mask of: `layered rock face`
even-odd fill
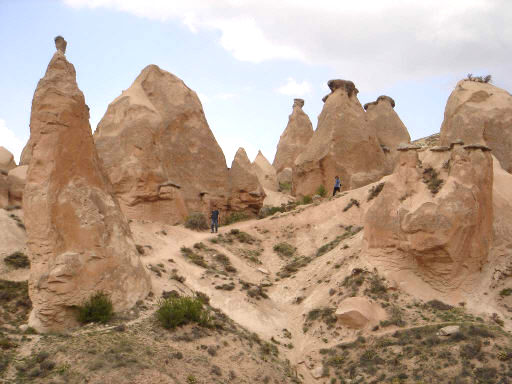
[[[394,109],[395,103],[393,99],[387,96],[379,96],[375,102],[368,103],[363,106],[366,111],[366,118],[370,127],[374,131],[381,146],[389,159],[389,173],[391,173],[398,159],[398,153],[396,149],[401,143],[410,143],[410,136],[407,129]]]
[[[300,99],[294,99],[292,114],[290,114],[288,124],[280,138],[273,164],[275,170],[278,178],[279,182],[291,182],[290,172],[298,155],[303,152],[306,148],[313,135],[313,126],[307,114],[301,109],[304,105],[304,100]]]
[[[258,153],[253,163],[253,168],[256,174],[261,185],[266,189],[273,191],[278,191],[279,187],[277,179],[276,172],[274,168],[259,150]]]
[[[441,129],[441,145],[448,145],[456,139],[460,139],[466,143],[478,143],[488,145],[492,150],[494,155],[500,162],[503,168],[510,173],[512,169],[512,96],[504,90],[490,84],[463,80],[458,83],[448,99],[445,110],[443,123]]]
[[[352,82],[341,80],[330,80],[328,84],[332,92],[326,97],[323,109],[319,117],[318,127],[304,151],[298,156],[295,162],[293,172],[293,189],[294,195],[312,195],[320,185],[324,185],[329,190],[332,186],[336,175],[340,176],[343,189],[350,189],[359,187],[377,180],[386,173],[386,157],[378,141],[373,128],[366,122],[365,113],[357,98],[357,90]]]
[[[138,256],[129,227],[112,192],[112,186],[102,167],[95,148],[88,119],[89,111],[82,93],[77,86],[75,69],[66,59],[65,55],[59,50],[54,55],[49,64],[45,75],[39,82],[33,98],[30,123],[32,151],[24,194],[24,210],[31,264],[29,292],[33,307],[28,324],[39,330],[55,330],[64,329],[75,323],[75,306],[80,305],[94,293],[102,291],[110,295],[116,311],[127,309],[146,296],[150,289],[150,281]]]
[[[448,149],[424,152],[421,161],[415,149],[405,149],[401,152],[398,166],[393,174],[385,179],[385,186],[365,215],[364,236],[368,255],[375,257],[390,268],[398,270],[411,270],[437,290],[447,292],[460,287],[469,277],[478,273],[487,260],[492,239],[493,211],[493,160],[488,148],[477,145],[465,146],[455,145]]]
[[[174,224],[182,221],[191,211],[207,211],[209,200],[215,199],[220,209],[225,209],[227,200],[227,168],[225,158],[207,123],[199,98],[182,80],[153,64],[144,69],[131,86],[110,104],[94,135],[95,144],[125,214],[129,218],[150,220]]]
[[[251,163],[244,149],[240,147],[235,156],[229,171],[229,175],[230,197],[228,203],[228,211],[243,211],[253,215],[257,215],[262,206],[265,198],[265,194]]]

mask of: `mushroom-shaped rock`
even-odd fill
[[[54,40],[55,42],[56,49],[64,54],[66,53],[67,42],[66,41],[63,37],[59,35],[60,36],[56,36]]]
[[[350,328],[361,329],[378,324],[382,320],[386,320],[386,311],[378,304],[365,297],[351,297],[344,300],[339,304],[335,314],[338,320],[345,326]]]
[[[295,99],[293,105],[293,110],[289,117],[288,123],[280,138],[273,164],[278,179],[283,179],[282,172],[287,168],[292,168],[296,159],[300,153],[304,151],[308,144],[314,132],[312,124],[307,114],[302,109],[304,102],[302,99]],[[288,176],[283,176],[288,180]],[[291,183],[291,176],[289,180]]]
[[[468,143],[485,145],[492,149],[493,155],[499,160],[502,167],[508,172],[512,172],[512,95],[506,91],[490,84],[467,80],[463,80],[458,83],[448,99],[445,109],[444,120],[441,127],[440,138],[442,145],[450,145],[456,138]]]
[[[266,189],[273,191],[278,191],[279,187],[277,180],[276,172],[274,168],[261,152],[259,151],[253,163],[254,170],[256,174],[261,185]]]
[[[10,170],[16,167],[16,164],[13,157],[12,153],[5,148],[1,146],[0,147],[0,173],[4,173],[4,174]]]
[[[32,159],[28,168],[23,199],[23,206],[31,268],[29,282],[29,293],[33,306],[28,325],[42,331],[65,329],[76,324],[76,307],[96,293],[102,291],[110,296],[115,311],[126,310],[148,295],[151,285],[150,280],[140,260],[127,222],[112,191],[111,183],[105,173],[95,148],[88,119],[89,113],[83,94],[77,86],[75,68],[67,60],[62,51],[58,50],[51,59],[44,77],[39,82],[33,98],[30,122],[32,149]]]
[[[252,165],[244,149],[239,148],[235,156],[228,174],[230,189],[230,197],[228,203],[228,210],[236,212],[244,212],[254,216],[258,215],[259,211],[263,205],[265,194]]]
[[[228,196],[227,168],[224,155],[209,127],[199,97],[181,79],[155,65],[150,65],[143,69],[132,85],[110,104],[94,134],[95,144],[125,215],[129,218],[155,221],[172,224],[183,222],[190,212],[207,212],[210,199],[217,200],[220,211],[225,209]],[[158,187],[170,181],[182,188]],[[206,191],[209,195],[200,194]]]
[[[306,195],[312,195],[321,184],[328,189],[333,185],[335,176],[340,176],[345,189],[355,188],[368,184],[377,180],[387,173],[386,156],[377,139],[375,129],[370,126],[366,120],[365,113],[356,95],[355,87],[352,82],[343,80],[333,80],[328,83],[333,92],[326,101],[318,120],[318,127],[308,144],[296,159],[293,169],[293,191],[295,196]]]

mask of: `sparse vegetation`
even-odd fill
[[[335,248],[340,244],[340,242],[356,234],[362,230],[362,227],[359,227],[347,226],[344,233],[343,234],[338,236],[333,240],[326,244],[322,246],[317,250],[316,255],[317,257],[321,256]]]
[[[189,323],[194,322],[202,326],[210,326],[211,320],[209,312],[203,308],[203,302],[197,297],[172,297],[161,300],[159,304],[159,308],[156,313],[157,319],[164,328],[168,329],[172,329]]]
[[[304,195],[306,196],[302,196],[301,198],[297,200],[296,204],[299,205],[305,205],[313,203],[311,202],[313,201],[311,196],[309,195]]]
[[[209,266],[204,257],[194,252],[191,248],[185,247],[181,247],[180,251],[184,257],[188,259],[193,263],[204,268],[208,268]]]
[[[4,260],[5,264],[18,269],[19,268],[28,268],[30,267],[30,263],[28,257],[23,253],[18,251],[11,254],[5,257]]]
[[[325,187],[322,183],[316,190],[316,195],[318,195],[322,197],[325,197],[327,194],[327,192]]]
[[[444,182],[443,180],[439,178],[439,175],[437,171],[431,167],[429,167],[424,170],[423,175],[423,182],[428,185],[427,186],[433,195],[437,194],[442,187],[442,186]]]
[[[466,79],[470,81],[478,82],[483,83],[491,83],[492,81],[492,75],[489,74],[485,76],[473,76],[473,74],[469,73]]]
[[[77,320],[83,324],[93,322],[103,323],[107,323],[112,317],[114,313],[113,310],[113,305],[111,300],[109,296],[105,293],[100,291],[91,296],[90,298],[77,308]]]
[[[379,183],[379,184],[372,186],[369,191],[367,200],[368,202],[370,201],[379,195],[383,188],[385,184],[386,183]]]
[[[502,289],[499,294],[500,294],[500,296],[504,297],[512,295],[512,288],[504,288],[506,289]]]
[[[226,217],[224,221],[224,225],[229,225],[238,222],[247,220],[250,218],[248,214],[244,212],[232,212]]]
[[[279,185],[279,191],[282,192],[291,192],[292,188],[292,183],[290,182],[280,182]]]
[[[32,306],[31,302],[28,296],[28,284],[26,281],[20,282],[9,281],[0,279],[0,322],[6,324],[19,325],[26,322],[30,310]]]
[[[209,229],[209,226],[206,218],[204,214],[199,212],[194,212],[189,215],[186,219],[185,223],[185,227],[193,230],[200,231],[206,230]]]
[[[348,211],[351,207],[355,205],[355,206],[359,207],[360,205],[359,201],[355,199],[351,198],[349,202],[345,208],[343,209],[343,213],[344,212]]]
[[[294,255],[297,249],[290,244],[285,242],[282,242],[275,245],[274,244],[273,250],[279,255],[283,257],[290,257]]]

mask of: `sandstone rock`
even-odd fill
[[[302,109],[305,100],[299,99],[294,99],[293,109],[286,128],[280,138],[273,164],[279,181],[287,181],[291,182],[291,175],[288,176],[291,170],[298,155],[305,150],[314,132],[312,124],[307,114]],[[285,175],[281,174],[285,171]]]
[[[209,127],[198,97],[182,80],[152,64],[143,70],[131,86],[110,104],[94,135],[96,146],[123,210],[128,218],[173,224],[183,221],[190,212],[208,212],[209,200],[215,200],[221,211],[225,210],[228,196],[227,185],[227,168],[224,155]]]
[[[16,162],[15,164],[14,158],[11,152],[10,152],[5,148],[1,146],[0,147],[0,174],[5,174],[10,170],[16,167]]]
[[[382,320],[386,319],[386,312],[379,304],[371,301],[365,297],[351,297],[344,300],[339,304],[335,314],[338,320],[345,326],[350,328],[361,329],[370,326],[377,325]]]
[[[277,180],[276,172],[274,168],[259,150],[253,164],[254,169],[260,183],[264,188],[274,191],[278,191],[279,187]]]
[[[364,221],[364,238],[366,246],[366,252],[391,269],[401,271],[410,270],[420,277],[436,290],[446,292],[455,290],[471,277],[478,273],[487,261],[492,238],[493,208],[493,166],[491,153],[477,149],[467,149],[457,146],[449,152],[424,151],[422,165],[417,151],[407,151],[401,152],[399,165],[390,177],[386,178],[385,187],[368,209]],[[448,164],[447,168],[439,164]]]
[[[9,204],[21,204],[26,181],[28,167],[27,165],[23,165],[10,170],[8,174],[7,180],[9,188]]]
[[[512,172],[512,95],[504,90],[490,84],[463,80],[458,82],[447,102],[444,115],[444,119],[441,129],[441,145],[450,145],[456,138],[470,144],[480,144],[488,146],[506,171]]]
[[[9,187],[7,175],[0,173],[0,209],[5,207],[9,205]]]
[[[121,211],[95,149],[88,120],[89,112],[82,93],[77,86],[75,70],[61,51],[57,51],[50,62],[44,77],[40,80],[34,95],[30,122],[31,140],[34,144],[23,199],[31,268],[29,282],[29,293],[33,306],[29,321],[29,325],[41,331],[64,329],[75,324],[75,306],[80,305],[94,293],[102,291],[110,295],[116,311],[127,309],[146,296],[150,289],[150,281],[137,254],[129,226]]]
[[[244,212],[256,216],[263,205],[265,194],[263,189],[257,177],[246,153],[243,148],[239,148],[232,163],[229,173],[230,197],[228,203],[228,210],[235,212]]]
[[[66,40],[61,36],[59,35],[60,36],[56,36],[54,40],[55,42],[56,49],[64,54],[65,54],[66,50],[67,44]]]
[[[451,325],[453,326],[449,326],[441,328],[437,333],[438,336],[449,336],[456,333],[460,331],[460,327],[456,325]]]
[[[306,148],[296,159],[293,171],[293,191],[295,196],[304,195],[312,195],[319,186],[323,184],[326,189],[331,190],[336,175],[340,176],[344,189],[353,189],[367,184],[377,180],[386,173],[386,156],[380,146],[373,128],[368,125],[365,118],[365,113],[357,98],[357,90],[351,81],[336,80],[328,83],[333,91],[325,103],[318,121],[318,127]]]
[[[318,379],[322,377],[323,375],[323,367],[324,366],[320,365],[315,368],[311,370],[311,375],[312,373],[313,378]]]
[[[390,174],[398,160],[398,154],[395,148],[402,143],[410,143],[410,136],[405,126],[394,109],[395,103],[393,99],[387,96],[379,96],[375,102],[365,104],[366,116],[368,123],[372,130],[376,132],[377,138],[381,146],[389,149],[389,168],[388,168]]]
[[[277,174],[277,180],[280,186],[283,184],[290,184],[291,186],[292,180],[292,168],[288,167],[284,168]]]

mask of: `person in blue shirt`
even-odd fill
[[[333,196],[335,196],[338,191],[339,193],[341,186],[341,181],[339,177],[337,176],[335,176],[335,181],[333,193]]]
[[[218,231],[218,227],[219,213],[218,209],[214,206],[211,212],[211,233],[217,233]]]

